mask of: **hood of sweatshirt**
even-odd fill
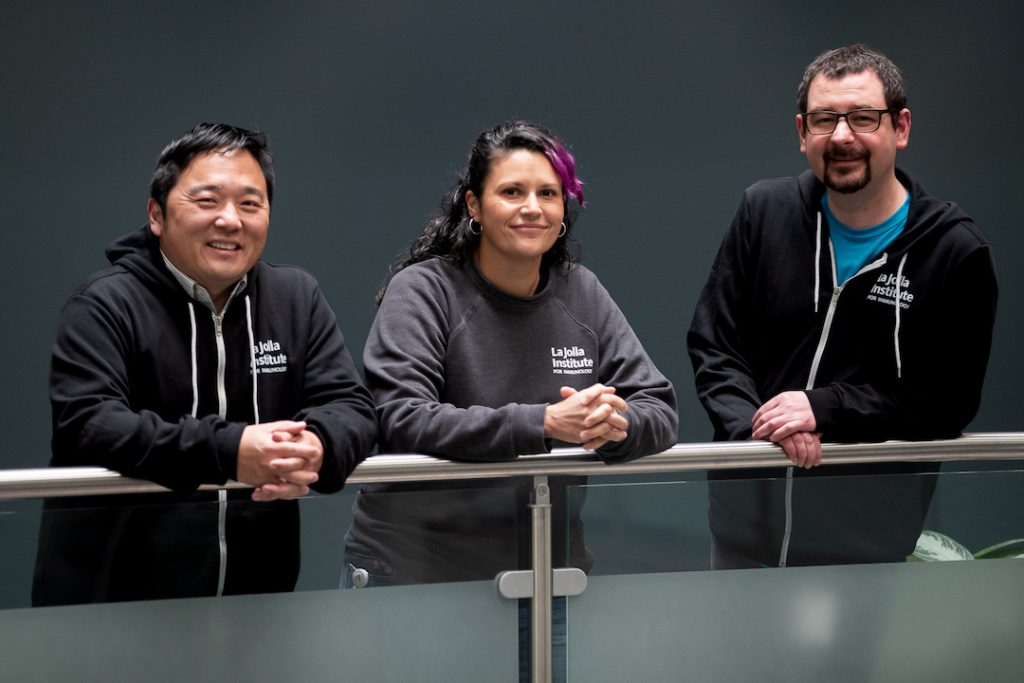
[[[145,224],[140,228],[118,238],[105,247],[105,255],[111,264],[125,268],[153,289],[164,289],[183,291],[164,264],[160,251],[159,240],[151,231],[149,225]]]
[[[112,265],[123,267],[137,277],[149,287],[158,291],[165,288],[176,293],[185,291],[167,268],[161,255],[159,238],[153,234],[147,223],[140,228],[116,239],[105,248],[105,255]],[[249,291],[254,284],[258,268],[254,267],[247,273],[248,285],[245,291]]]
[[[936,240],[951,229],[965,222],[973,222],[969,215],[954,203],[941,200],[931,195],[915,180],[908,174],[897,168],[895,172],[898,180],[910,192],[910,204],[906,229],[884,250],[890,260],[900,258],[910,250]],[[821,200],[826,190],[824,184],[816,178],[811,171],[807,170],[800,175],[799,181],[800,193],[811,219],[811,224],[818,224],[816,214],[822,211]]]

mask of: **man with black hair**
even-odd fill
[[[353,364],[334,315],[315,280],[303,270],[262,261],[274,188],[274,170],[265,135],[222,124],[200,124],[164,148],[152,179],[145,226],[115,241],[106,251],[111,266],[93,275],[70,296],[63,310],[52,358],[50,395],[53,413],[52,466],[95,465],[167,486],[174,494],[48,501],[42,525],[32,600],[40,605],[292,590],[299,571],[298,498],[309,491],[334,492],[370,450],[377,432],[372,401]],[[252,485],[253,491],[196,493],[201,484],[223,484],[230,479]]]

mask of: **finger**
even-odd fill
[[[610,394],[601,394],[597,400],[599,403],[609,405],[618,411],[625,412],[629,410],[629,406],[623,398],[619,396]]]
[[[300,440],[301,441],[295,441],[273,442],[266,450],[267,454],[273,459],[300,458],[307,460],[314,459],[317,455],[317,449],[313,446]]]
[[[770,422],[776,415],[773,408],[768,408],[763,406],[755,415],[752,421],[752,427],[756,430],[760,429]]]
[[[303,485],[279,484],[266,484],[253,491],[252,500],[259,502],[267,502],[275,500],[282,500],[299,498],[309,493],[309,488]]]
[[[801,455],[799,451],[798,446],[793,439],[787,439],[776,443],[782,447],[788,459],[792,462],[794,466],[801,467]]]
[[[605,436],[606,440],[618,442],[625,440],[629,434],[625,430],[617,429],[611,429]]]
[[[762,422],[754,427],[752,434],[753,438],[768,440],[778,442],[790,435],[797,432],[802,431],[800,421],[795,419],[791,415],[780,412],[774,413],[767,413]]]
[[[615,429],[624,431],[628,428],[629,424],[627,417],[616,412],[611,415],[606,421],[610,425]]]
[[[583,426],[588,429],[604,421],[614,414],[614,410],[609,404],[602,404],[589,413],[583,420]]]
[[[306,423],[303,421],[282,420],[268,423],[263,423],[261,426],[273,432],[280,431],[295,434],[301,433],[306,427]]]
[[[599,424],[603,424],[607,425],[609,429],[625,430],[628,426],[628,419],[624,416],[612,410],[603,421],[596,422],[592,425],[584,425],[589,429],[595,429]]]
[[[822,460],[822,452],[820,440],[816,435],[809,435],[810,445],[810,462],[809,467],[816,467],[820,465]]]
[[[577,393],[575,389],[571,387],[566,386],[562,386],[559,391],[560,395],[562,399],[566,399]]]
[[[602,422],[588,429],[581,431],[579,435],[579,442],[584,443],[597,438],[605,438],[608,433],[612,431],[612,427],[605,422]]]
[[[596,384],[576,393],[575,395],[580,405],[588,405],[603,392],[604,387],[600,384]]]
[[[318,481],[318,474],[305,470],[298,470],[279,474],[279,481],[270,483],[279,484],[291,484],[295,485],[308,486]]]
[[[752,437],[755,439],[768,440],[775,430],[774,421],[767,419],[762,419],[761,423],[754,423],[753,428]]]
[[[814,466],[814,455],[813,440],[809,438],[805,432],[794,436],[794,439],[799,440],[802,456],[802,462],[801,466],[805,469],[809,469]]]
[[[580,433],[580,443],[584,444],[599,439],[605,441],[613,441],[618,442],[624,440],[627,436],[627,432],[623,429],[619,429],[612,426],[605,422],[592,429],[584,431]]]
[[[268,465],[274,473],[279,475],[289,472],[303,470],[307,470],[311,463],[310,459],[299,457],[280,457],[269,461]]]
[[[782,422],[781,425],[774,429],[767,438],[771,441],[778,442],[793,435],[801,432],[799,421],[791,421]]]
[[[609,440],[602,438],[596,438],[581,444],[582,447],[587,450],[596,450],[600,448],[606,444]]]
[[[284,430],[277,430],[271,433],[272,440],[276,442],[290,442],[301,438],[301,432],[298,434]]]

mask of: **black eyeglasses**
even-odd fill
[[[845,118],[848,126],[854,133],[868,133],[875,132],[880,126],[883,115],[893,113],[896,109],[879,109],[863,108],[842,113],[829,111],[804,112],[802,116],[805,130],[809,133],[816,135],[824,135],[833,133],[837,126],[840,119]]]

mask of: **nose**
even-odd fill
[[[832,133],[832,140],[840,140],[851,139],[855,137],[853,132],[849,125],[846,116],[839,118],[835,129]]]
[[[541,211],[540,203],[535,193],[530,193],[526,196],[521,210],[524,214],[537,216]]]
[[[240,214],[234,202],[228,201],[223,203],[221,211],[215,222],[216,226],[232,229],[242,228],[242,223],[240,218]]]

